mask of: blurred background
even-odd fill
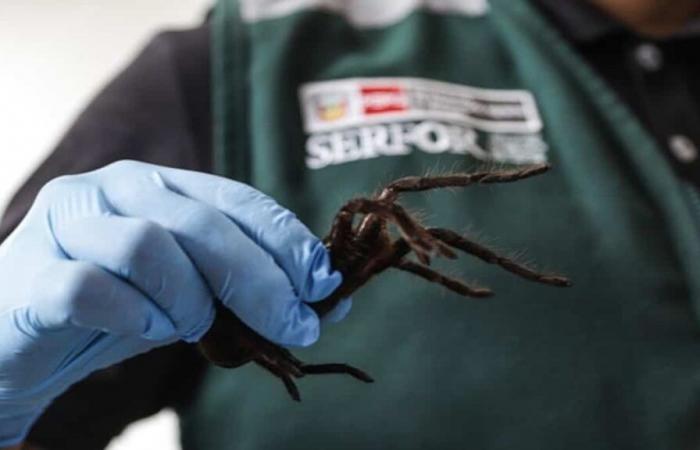
[[[47,154],[85,105],[106,82],[131,59],[157,31],[167,28],[183,28],[201,22],[212,0],[0,0],[0,209],[4,209],[12,194]],[[166,411],[159,415],[134,425],[110,445],[109,450],[178,450],[177,419],[172,412]]]

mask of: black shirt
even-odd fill
[[[656,140],[659,147],[678,174],[700,187],[700,60],[697,55],[700,44],[700,19],[691,22],[682,30],[671,37],[664,39],[647,38],[633,33],[592,5],[581,0],[535,0],[540,8],[578,52],[610,86],[639,119]]]
[[[125,71],[121,73],[92,101],[51,154],[13,198],[0,225],[0,239],[4,239],[26,213],[40,187],[55,176],[92,170],[121,159],[131,159],[207,172],[212,170],[211,146],[212,140],[209,23],[192,30],[161,33],[150,43]],[[672,39],[653,41],[636,35],[581,0],[536,0],[539,6],[572,45],[616,92],[647,127],[680,175],[700,185],[700,160],[696,146],[700,146],[700,69],[694,55],[699,44],[700,32],[690,28]],[[207,366],[191,345],[178,344],[142,355],[95,374],[75,386],[53,403],[33,428],[29,441],[49,449],[92,450],[102,448],[129,423],[156,412],[166,406],[185,407],[194,395]]]

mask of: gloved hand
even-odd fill
[[[148,350],[182,339],[192,343],[201,338],[213,322],[215,298],[220,300],[255,331],[281,345],[308,346],[319,338],[319,319],[305,302],[318,301],[331,294],[341,282],[341,275],[331,270],[328,253],[320,241],[290,212],[251,187],[216,176],[123,160],[90,173],[54,179],[42,189],[27,216],[0,249],[0,448],[22,441],[34,421],[55,397],[89,373]],[[334,319],[340,319],[349,310],[349,299],[335,310]]]

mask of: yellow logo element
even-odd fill
[[[341,119],[347,115],[348,111],[348,100],[347,95],[343,94],[326,93],[317,96],[314,100],[316,114],[319,119],[325,122],[335,121]]]

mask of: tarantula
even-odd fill
[[[337,214],[329,234],[323,241],[329,250],[333,267],[344,275],[343,282],[328,298],[310,305],[320,317],[329,312],[344,298],[349,296],[376,275],[391,267],[410,273],[467,297],[487,297],[493,294],[491,289],[471,286],[458,279],[446,276],[428,267],[432,256],[437,255],[452,259],[456,258],[455,249],[473,255],[487,263],[494,264],[525,279],[550,285],[564,287],[572,285],[566,277],[540,273],[499,254],[451,230],[424,227],[396,201],[401,193],[452,187],[463,187],[473,184],[502,183],[520,180],[548,171],[549,166],[543,164],[512,170],[449,174],[441,176],[407,177],[392,181],[374,198],[355,198],[346,203]],[[312,374],[347,374],[365,382],[374,381],[368,374],[347,364],[307,364],[294,357],[290,351],[267,340],[252,330],[225,307],[218,306],[216,319],[210,330],[199,343],[200,351],[212,362],[222,367],[233,368],[253,361],[280,379],[293,399],[300,402],[300,393],[293,379]],[[392,239],[388,224],[393,224],[400,236]],[[414,253],[418,262],[407,257]],[[361,220],[355,221],[357,215],[362,215]]]

